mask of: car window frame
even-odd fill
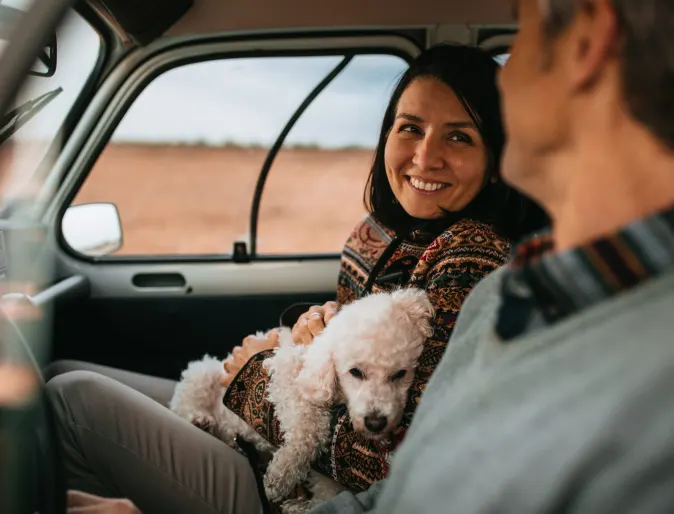
[[[66,13],[71,11],[78,16],[95,32],[99,39],[99,51],[93,66],[71,106],[60,125],[47,145],[44,155],[31,173],[31,181],[42,183],[51,172],[56,158],[64,149],[73,133],[74,129],[87,107],[89,101],[96,91],[96,86],[103,74],[112,47],[110,34],[108,29],[94,13],[92,9],[86,4],[80,4],[66,9]],[[11,199],[6,199],[0,207],[0,220],[6,219],[13,212],[13,203]]]
[[[331,47],[327,44],[325,48],[311,49],[306,48],[270,50],[223,50],[170,59],[155,66],[148,72],[137,78],[130,90],[106,118],[106,122],[99,136],[95,138],[95,147],[88,155],[82,171],[68,189],[66,194],[60,199],[55,218],[55,234],[59,248],[75,259],[90,262],[103,262],[111,264],[138,263],[232,262],[237,263],[280,261],[331,260],[340,257],[339,252],[323,253],[270,254],[249,255],[242,259],[235,256],[235,241],[232,242],[232,249],[231,253],[205,254],[168,254],[89,256],[80,253],[69,246],[63,235],[62,228],[62,219],[66,211],[92,171],[96,162],[108,144],[122,119],[140,95],[156,78],[173,69],[195,63],[228,59],[247,58],[292,57],[335,57],[369,55],[388,55],[398,57],[408,64],[413,57],[413,53],[394,46],[376,45],[371,46],[359,45]],[[419,47],[412,39],[396,34],[378,34],[367,36],[380,37],[392,36],[398,39],[405,39],[416,51],[420,51]],[[132,72],[126,82],[133,80]],[[260,168],[258,182],[264,169]],[[327,39],[340,37],[332,34]],[[357,34],[348,34],[349,37],[357,37]],[[250,225],[247,232],[252,235]]]

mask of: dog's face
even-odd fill
[[[355,430],[363,433],[372,438],[381,438],[399,425],[408,396],[408,392],[414,376],[416,361],[415,351],[394,360],[386,355],[380,355],[378,359],[372,361],[368,359],[354,359],[347,356],[336,360],[338,386],[343,400],[346,404]],[[362,341],[365,345],[370,344],[376,345],[384,344],[384,341],[370,342]]]
[[[414,377],[416,364],[426,338],[432,334],[430,319],[433,314],[433,309],[425,293],[417,289],[404,289],[399,291],[371,295],[346,306],[332,319],[322,334],[316,338],[308,350],[300,380],[308,398],[317,403],[326,403],[342,401],[346,404],[355,429],[373,438],[381,438],[399,425],[408,396],[408,391]]]

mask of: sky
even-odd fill
[[[121,142],[178,143],[220,145],[228,143],[269,146],[307,95],[340,61],[341,57],[323,56],[319,57],[276,57],[221,60],[193,64],[170,70],[153,81],[136,100],[114,133],[113,141]],[[385,55],[357,56],[310,106],[294,127],[286,140],[286,144],[312,145],[330,148],[350,146],[374,147],[385,108],[396,81],[406,68],[406,63],[398,57]],[[17,105],[59,86],[64,90],[16,135],[21,139],[44,139],[53,135],[80,91],[94,65],[100,47],[97,35],[73,13],[64,23],[58,34],[58,64],[56,74],[49,78],[32,77],[19,96]],[[0,0],[3,5],[23,4],[26,0]]]
[[[161,144],[254,145],[270,146],[296,109],[310,92],[340,61],[341,57],[326,56],[322,57],[278,57],[219,60],[186,65],[169,71],[155,79],[138,97],[113,134],[112,141]],[[371,148],[375,146],[384,110],[397,80],[406,68],[406,62],[388,54],[356,57],[310,106],[287,137],[286,144],[334,148],[354,146]],[[100,47],[97,35],[74,11],[65,20],[58,33],[58,63],[56,74],[49,78],[32,77],[18,96],[17,105],[61,86],[64,90],[14,137],[24,140],[49,140],[56,132],[83,86],[96,61]],[[29,0],[0,0],[2,4],[24,9]]]

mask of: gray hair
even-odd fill
[[[622,85],[628,107],[633,117],[643,124],[670,148],[674,150],[674,0],[611,0],[618,20],[620,35],[620,51],[622,62]],[[544,24],[543,30],[547,40],[555,39],[568,27],[581,7],[595,0],[538,0],[543,14]]]

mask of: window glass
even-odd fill
[[[168,71],[152,81],[130,107],[72,203],[114,203],[121,219],[122,243],[111,255],[160,255],[231,254],[235,240],[249,242],[251,206],[258,177],[269,150],[292,115],[319,82],[342,60],[342,56],[312,56],[227,59],[190,64]],[[385,55],[357,56],[308,108],[288,136],[271,169],[263,192],[259,224],[258,254],[339,252],[352,226],[363,216],[362,195],[385,105],[395,80],[407,66],[402,59]],[[87,254],[85,238],[77,238],[79,251]],[[324,228],[321,237],[310,236],[320,225]],[[91,247],[101,248],[100,241],[92,241]]]
[[[386,55],[362,55],[354,58],[347,66],[310,106],[291,131],[271,170],[263,194],[259,219],[257,250],[259,254],[295,254],[340,253],[351,230],[365,214],[363,194],[381,127],[383,115],[397,80],[407,67],[407,63],[398,57]]]
[[[18,94],[11,109],[12,114],[0,128],[0,170],[1,190],[10,202],[12,196],[23,196],[25,187],[34,177],[34,173],[46,157],[50,146],[56,143],[62,125],[83,89],[95,66],[101,50],[101,41],[99,35],[80,15],[70,10],[56,32],[56,68],[51,76],[30,76]],[[27,2],[16,0],[4,0],[0,6],[25,10]],[[43,73],[47,68],[38,61],[32,70]]]

